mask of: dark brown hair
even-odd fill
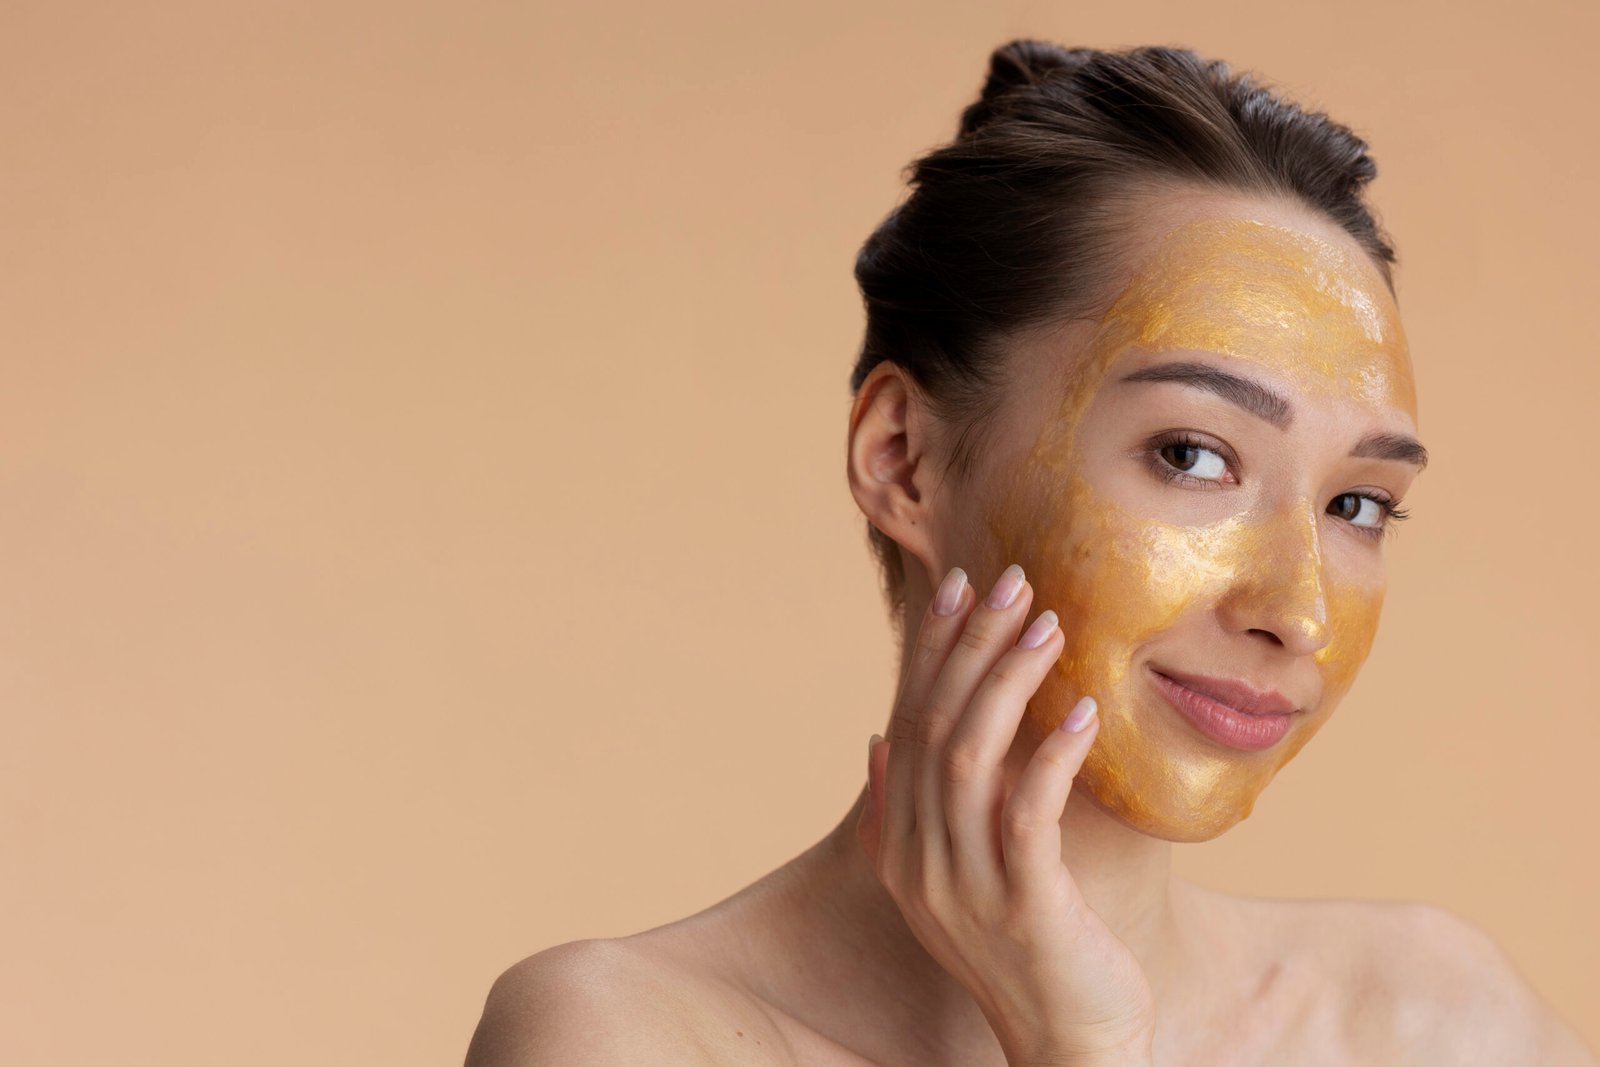
[[[853,395],[878,363],[888,360],[904,368],[942,423],[956,434],[948,470],[963,476],[981,447],[1000,397],[997,381],[1007,343],[1021,332],[1091,314],[1126,243],[1127,208],[1154,188],[1185,185],[1298,200],[1339,224],[1368,251],[1392,291],[1393,250],[1363,200],[1364,187],[1377,175],[1365,142],[1345,126],[1273,94],[1252,76],[1184,49],[1151,46],[1110,52],[1020,39],[994,50],[980,98],[963,111],[956,139],[908,165],[910,194],[865,241],[854,270],[867,309],[864,341],[849,381]],[[884,593],[897,620],[903,613],[905,576],[896,543],[869,522],[868,539],[881,565]]]

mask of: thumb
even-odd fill
[[[867,800],[858,819],[856,834],[858,841],[875,868],[881,842],[884,784],[889,745],[879,734],[873,734],[869,740],[868,753]]]

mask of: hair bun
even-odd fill
[[[969,136],[994,114],[996,102],[1011,92],[1031,88],[1063,71],[1070,73],[1082,67],[1095,53],[1094,48],[1066,48],[1050,42],[1034,39],[1017,39],[995,49],[991,54],[988,74],[979,99],[962,112],[958,136]]]

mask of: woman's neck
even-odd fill
[[[926,1046],[927,1062],[981,1062],[997,1049],[991,1030],[969,993],[927,953],[876,876],[855,835],[866,794],[864,789],[840,823],[790,866],[793,916],[804,913],[814,942],[797,951],[815,962],[847,959],[852,990],[883,992],[860,1005],[865,1020],[875,1018],[878,1031],[905,1041],[908,1034]],[[1063,855],[1087,902],[1140,961],[1156,997],[1158,1015],[1166,994],[1188,985],[1181,976],[1190,963],[1185,925],[1187,884],[1170,876],[1171,844],[1130,830],[1086,798],[1072,796],[1062,821]]]

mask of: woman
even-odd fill
[[[856,268],[869,315],[848,430],[848,484],[868,523],[902,639],[902,680],[886,734],[870,743],[867,789],[839,824],[811,849],[729,899],[686,919],[624,939],[560,945],[519,964],[496,982],[467,1060],[474,1067],[508,1064],[1580,1064],[1594,1061],[1484,934],[1438,907],[1383,902],[1263,900],[1212,892],[1170,874],[1171,841],[1208,841],[1245,817],[1273,775],[1325,724],[1370,649],[1385,588],[1383,539],[1405,515],[1399,501],[1424,466],[1412,372],[1389,276],[1393,254],[1360,197],[1376,170],[1354,134],[1186,51],[1150,47],[1115,54],[1018,40],[995,51],[981,99],[965,111],[957,139],[916,163],[913,194],[867,241]]]

